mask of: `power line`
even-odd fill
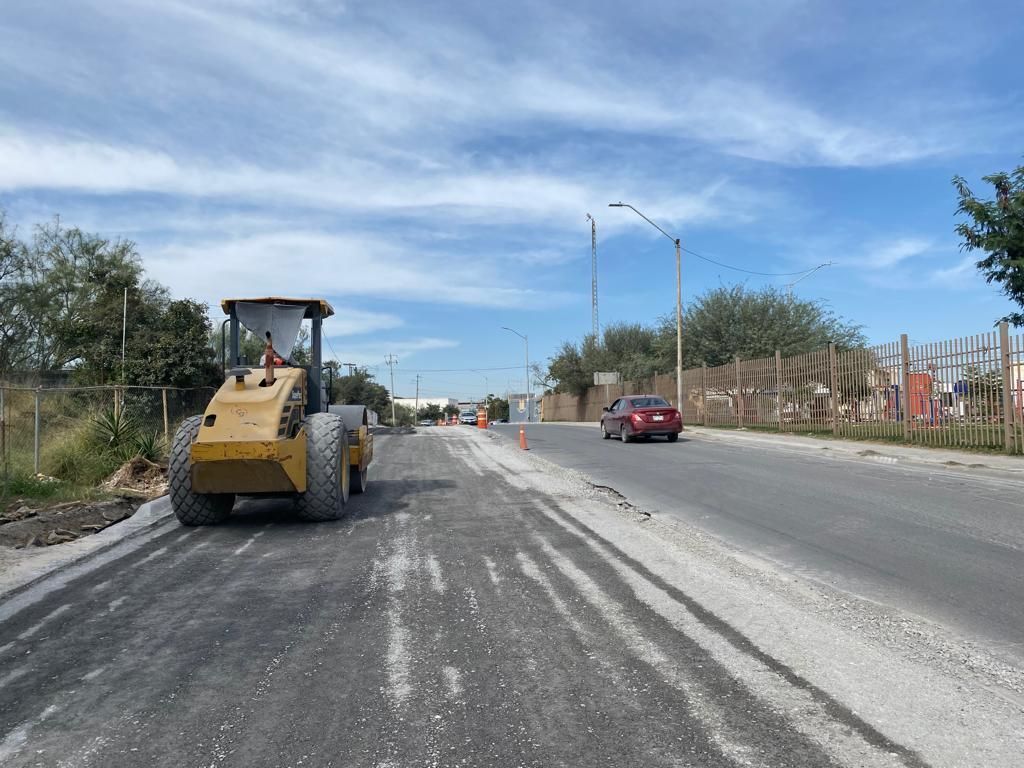
[[[681,248],[681,250],[700,259],[724,268],[743,273],[762,276],[791,276],[800,275],[827,265],[791,272],[767,272],[751,270],[730,265],[711,258],[686,248]]]
[[[329,337],[325,335],[322,335],[323,339],[327,341],[328,347],[330,348],[333,358],[337,362],[341,361],[334,349]],[[351,376],[351,370],[350,373]]]
[[[522,368],[522,365],[490,368],[460,369],[400,369],[408,373],[457,373],[483,371],[495,371],[518,370]]]
[[[796,279],[786,285],[790,296],[792,296],[793,288],[796,284],[809,277],[818,270],[832,265],[832,262],[827,262],[815,267]]]

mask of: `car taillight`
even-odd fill
[[[637,422],[643,421],[642,415],[639,413],[635,412],[631,414],[631,417],[632,421]]]

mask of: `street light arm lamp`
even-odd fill
[[[513,333],[523,339],[525,346],[525,370],[526,378],[525,380],[527,400],[527,422],[532,421],[532,416],[530,412],[529,405],[531,398],[530,378],[528,337],[509,327],[501,326],[502,329]]]
[[[631,204],[619,202],[620,203],[609,203],[609,207],[627,207],[634,211],[638,215],[654,227],[674,243],[678,245],[679,243],[679,239],[673,237],[632,205]]]
[[[527,341],[527,337],[515,330],[511,328],[502,326],[501,329],[509,331],[515,334],[521,338]]]

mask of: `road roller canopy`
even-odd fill
[[[224,313],[230,315],[234,307],[239,303],[253,304],[276,305],[305,308],[303,319],[311,319],[315,317],[326,318],[334,315],[334,310],[330,303],[323,299],[304,298],[262,297],[264,298],[231,298],[222,300],[221,305]]]
[[[323,299],[291,299],[275,297],[253,299],[225,299],[221,305],[234,323],[239,323],[260,339],[271,338],[274,350],[283,360],[290,360],[303,320],[308,319],[312,320],[311,337],[314,357],[319,358],[320,330],[322,319],[334,315],[333,308]],[[235,332],[233,329],[233,355],[237,355],[234,339]]]

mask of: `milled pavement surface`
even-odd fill
[[[333,524],[296,523],[281,502],[250,503],[224,526],[197,530],[161,524],[60,579],[61,571],[0,603],[0,765],[21,766],[818,766],[1014,766],[1024,752],[1019,679],[981,667],[952,666],[906,638],[866,633],[845,619],[893,621],[913,630],[912,617],[869,617],[865,605],[837,617],[828,598],[791,574],[746,560],[698,530],[649,518],[578,477],[476,429],[452,427],[378,437],[369,491],[352,500],[348,518]]]

